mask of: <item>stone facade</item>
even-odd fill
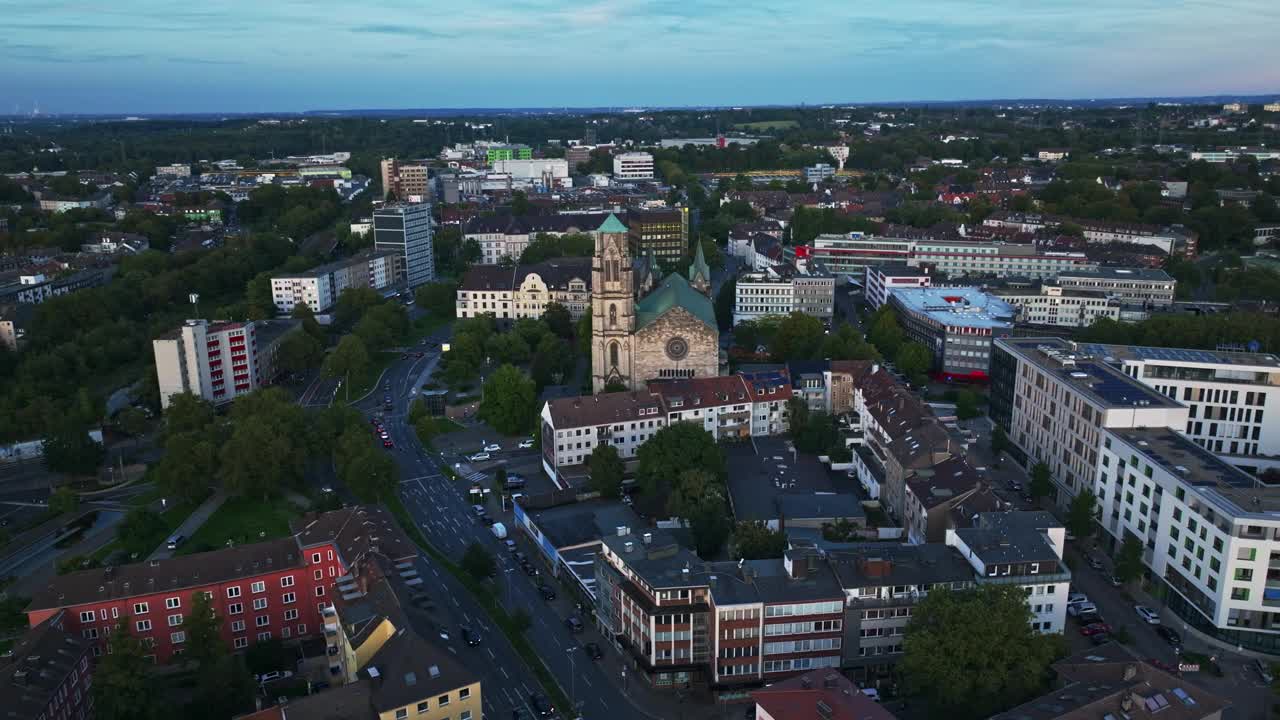
[[[626,231],[622,233],[597,233],[592,268],[592,360],[593,392],[600,393],[611,381],[623,384],[630,389],[635,389],[633,366],[633,345],[636,320],[634,278]]]
[[[712,377],[718,375],[718,333],[683,308],[676,307],[639,331],[635,337],[633,355],[634,376],[642,380],[702,377]]]

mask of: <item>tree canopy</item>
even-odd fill
[[[479,409],[479,416],[496,430],[505,435],[515,435],[528,433],[535,423],[537,412],[537,395],[534,381],[517,368],[509,364],[504,364],[491,374],[484,384],[484,396]]]

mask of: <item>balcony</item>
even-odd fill
[[[1042,573],[1031,575],[1017,575],[982,577],[975,578],[979,585],[998,585],[1013,584],[1024,585],[1058,583],[1070,583],[1072,576],[1068,570],[1054,573]]]

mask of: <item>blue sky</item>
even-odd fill
[[[37,102],[42,112],[278,111],[362,107],[476,107],[807,103],[1041,97],[1096,97],[1280,92],[1280,0],[1223,0],[1179,3],[1160,0],[814,0],[790,3],[749,0],[470,0],[216,0],[200,3],[153,0],[119,0],[110,3],[0,0],[0,113],[27,112]]]

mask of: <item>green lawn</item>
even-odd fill
[[[225,547],[229,539],[237,545],[284,537],[290,534],[289,521],[299,515],[299,511],[285,499],[279,498],[266,502],[259,498],[232,497],[225,502],[183,546],[176,554],[181,555]]]
[[[353,402],[369,393],[375,386],[382,373],[391,363],[400,358],[401,354],[392,352],[379,352],[371,355],[370,362],[363,375],[351,378],[350,387],[340,389],[338,393],[338,399],[342,401],[348,401],[348,389],[349,391],[349,401]]]
[[[415,424],[415,430],[421,444],[425,447],[433,447],[432,441],[436,436],[455,432],[463,429],[463,427],[450,419],[441,417],[442,418],[424,418]]]

